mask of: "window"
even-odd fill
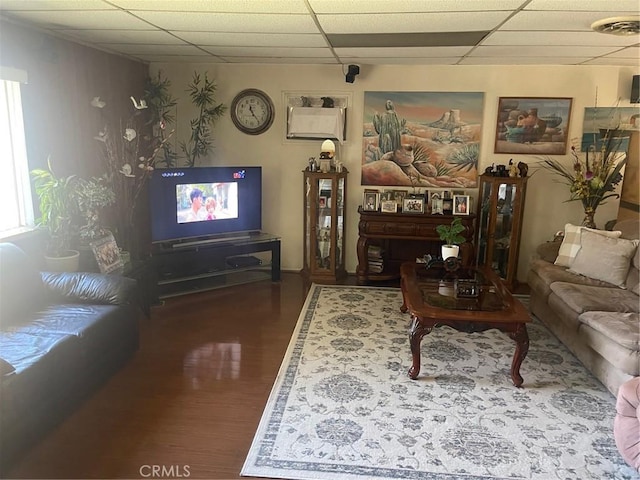
[[[26,73],[16,70],[4,68],[0,68],[0,204],[2,208],[0,212],[0,237],[8,236],[34,226],[34,219],[29,170],[27,160],[20,90],[20,82],[26,81]]]

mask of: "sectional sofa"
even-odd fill
[[[0,476],[4,476],[17,457],[79,405],[91,392],[123,365],[138,348],[138,308],[136,300],[136,281],[119,275],[103,275],[95,273],[60,273],[40,272],[23,250],[10,243],[0,243]]]

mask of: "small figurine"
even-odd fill
[[[311,107],[311,102],[308,97],[304,96],[299,97],[301,98],[302,103],[302,107]]]
[[[525,163],[520,161],[519,163],[518,161],[517,167],[520,173],[520,176],[524,178],[525,177],[527,177],[528,171],[528,165]]]
[[[495,176],[500,177],[507,177],[508,175],[507,169],[505,165],[497,165],[496,168],[496,172]]]
[[[509,162],[509,176],[513,178],[517,177],[518,175],[518,169],[514,163],[513,164],[513,159],[510,159]]]
[[[310,157],[308,163],[309,161],[309,167],[308,167],[310,172],[314,172],[317,171],[317,163],[315,157]]]
[[[491,166],[487,167],[486,168],[484,174],[490,176],[494,176],[494,168],[495,164],[492,163]]]
[[[334,99],[330,97],[321,97],[321,98],[323,101],[322,107],[325,108],[334,108]]]

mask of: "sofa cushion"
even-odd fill
[[[531,261],[529,274],[527,280],[531,289],[540,293],[546,298],[551,291],[549,286],[555,282],[566,282],[579,284],[596,286],[611,287],[611,284],[577,274],[571,272],[564,267],[558,266],[543,260],[535,259]]]
[[[0,376],[3,376],[8,375],[14,372],[15,372],[15,368],[13,365],[2,358],[0,358]]]
[[[573,311],[578,315],[590,311],[599,311],[629,313],[629,312],[638,313],[640,309],[639,300],[638,296],[629,291],[613,287],[605,287],[586,285],[582,285],[566,282],[554,282],[550,287],[553,293]]]
[[[584,229],[581,235],[581,247],[569,269],[570,272],[577,273],[592,278],[607,282],[626,289],[625,283],[631,264],[631,259],[637,250],[638,240],[630,240],[618,238],[610,238]]]
[[[640,314],[633,312],[623,313],[615,312],[591,311],[583,313],[579,316],[579,320],[612,340],[624,348],[634,351],[640,351]]]
[[[24,315],[36,310],[41,305],[44,294],[44,287],[40,275],[32,261],[25,252],[15,245],[10,243],[0,243],[0,300],[0,329],[21,321]]]
[[[581,247],[581,234],[584,229],[598,234],[615,238],[619,238],[623,232],[619,231],[610,231],[591,229],[587,227],[580,226],[576,226],[568,222],[565,226],[565,232],[564,237],[554,264],[559,266],[570,267]]]
[[[627,288],[637,295],[640,295],[640,247],[636,249],[636,253],[632,259],[631,266],[628,273],[627,278],[625,281]]]

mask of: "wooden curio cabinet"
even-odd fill
[[[343,168],[341,172],[332,171],[327,173],[304,170],[303,196],[304,200],[304,266],[302,272],[310,281],[321,283],[335,284],[346,277],[345,260],[345,210],[347,176],[348,172]]]
[[[517,284],[517,269],[527,181],[529,177],[500,177],[481,175],[477,216],[477,264],[489,267],[495,271],[509,289],[513,291]]]

